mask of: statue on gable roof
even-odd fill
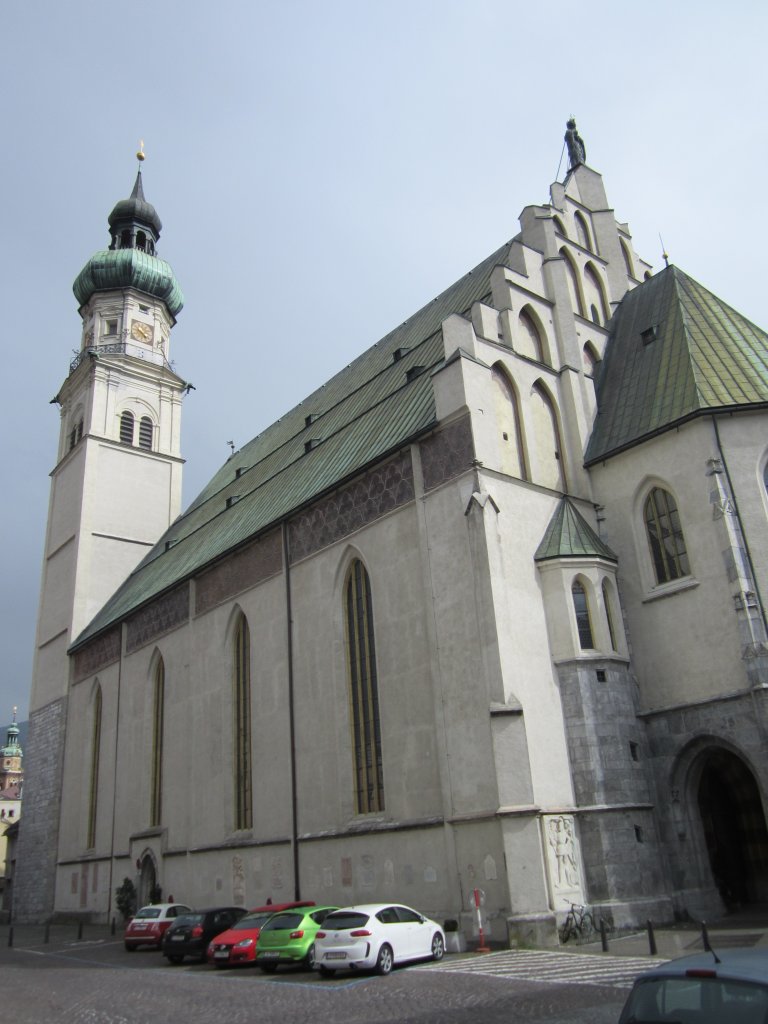
[[[565,140],[568,149],[569,165],[569,171],[577,166],[586,162],[586,152],[584,143],[577,130],[575,120],[572,116],[567,122],[567,130],[565,134]]]

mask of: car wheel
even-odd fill
[[[167,958],[170,964],[175,965],[180,965],[183,961],[184,957],[179,955],[167,955]]]
[[[387,944],[383,944],[379,951],[375,968],[376,973],[383,976],[387,975],[391,972],[393,965],[393,955],[391,947]]]
[[[319,968],[319,972],[322,977],[328,979],[332,978],[335,974],[335,970],[327,967],[322,964]]]
[[[315,960],[315,947],[313,943],[309,948],[301,963],[304,968],[310,970],[314,968]]]
[[[278,964],[274,962],[265,962],[258,964],[261,970],[266,973],[273,973],[276,971]]]
[[[439,933],[435,933],[432,940],[431,949],[432,958],[434,961],[438,961],[442,959],[444,954],[444,942],[443,938]]]

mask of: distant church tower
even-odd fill
[[[21,799],[21,787],[23,780],[23,769],[22,764],[23,752],[19,742],[19,728],[16,721],[16,708],[14,708],[12,724],[8,727],[5,747],[0,747],[0,798],[14,794],[16,799]]]
[[[27,744],[25,818],[19,837],[14,914],[19,921],[45,919],[53,910],[60,782],[70,674],[68,647],[180,512],[183,461],[180,452],[181,403],[187,386],[170,365],[170,335],[184,299],[170,265],[156,255],[162,224],[153,206],[145,200],[140,167],[130,197],[117,203],[109,216],[110,245],[90,258],[72,285],[83,322],[79,350],[54,401],[60,408],[60,432],[57,461],[52,473],[30,703],[30,730]]]

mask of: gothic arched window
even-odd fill
[[[572,596],[580,645],[581,649],[594,649],[594,642],[589,610],[588,598],[583,584],[577,580],[572,585]]]
[[[154,675],[153,710],[153,729],[151,775],[150,827],[160,826],[162,809],[162,778],[163,754],[165,673],[163,658],[159,658]]]
[[[87,848],[91,849],[95,847],[100,754],[102,715],[102,693],[100,685],[97,683],[93,699],[91,738],[91,755],[87,839]]]
[[[354,764],[356,812],[360,814],[383,811],[384,807],[382,752],[371,589],[368,573],[360,560],[355,558],[347,574],[344,598],[345,628],[348,657],[348,675]]]
[[[251,753],[251,691],[250,668],[250,635],[246,617],[241,613],[236,626],[233,641],[234,678],[235,732],[234,752],[235,829],[252,828],[252,776]]]
[[[134,430],[134,416],[130,411],[126,410],[121,414],[120,421],[120,441],[125,444],[133,444]]]
[[[657,583],[664,583],[688,575],[690,570],[680,518],[676,503],[672,494],[656,486],[647,497],[644,507],[644,519]]]

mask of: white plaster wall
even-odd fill
[[[605,507],[604,539],[619,556],[619,579],[643,706],[652,709],[740,690],[747,684],[741,657],[738,623],[723,556],[724,538],[709,503],[711,480],[707,475],[707,460],[716,454],[711,421],[699,419],[593,467],[596,500]],[[670,490],[676,498],[689,556],[693,586],[686,587],[682,581],[656,586],[642,515],[642,500],[653,483]]]

